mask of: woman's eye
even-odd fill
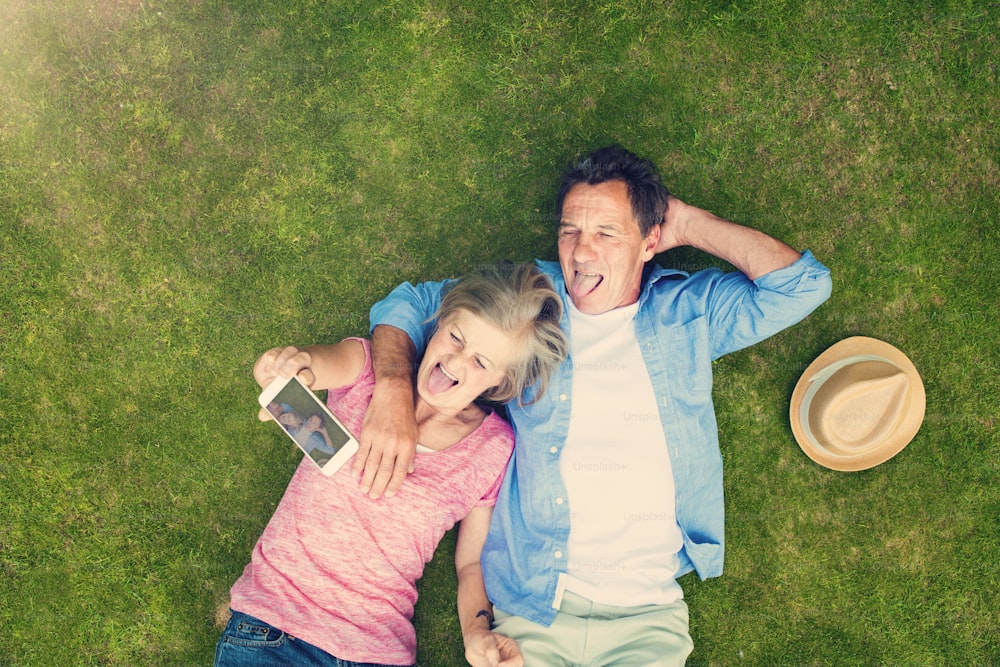
[[[486,370],[486,366],[484,364],[481,360],[477,358],[475,362],[480,369]]]

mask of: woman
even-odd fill
[[[216,650],[216,665],[328,664],[341,666],[406,665],[415,663],[415,633],[411,623],[417,581],[444,533],[461,520],[456,551],[459,616],[468,659],[473,666],[491,664],[485,652],[492,646],[499,647],[501,658],[520,659],[515,643],[490,631],[491,608],[483,587],[479,557],[501,480],[514,443],[511,427],[481,401],[500,403],[517,397],[533,383],[543,392],[549,374],[566,355],[567,343],[559,325],[562,303],[546,278],[533,266],[504,264],[484,268],[458,281],[442,301],[436,330],[428,344],[416,376],[415,404],[420,446],[414,471],[396,495],[373,500],[360,492],[348,464],[327,478],[311,462],[301,462],[275,513],[253,551],[251,561],[231,591],[231,618]],[[336,345],[276,348],[263,354],[254,366],[255,378],[263,388],[276,376],[298,375],[315,389],[328,389],[328,406],[354,433],[358,433],[375,384],[368,340],[348,339]]]
[[[304,450],[320,465],[324,465],[337,451],[325,426],[325,417],[319,413],[309,416],[298,430],[292,433],[292,437],[301,444]]]

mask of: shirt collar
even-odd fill
[[[642,285],[638,302],[640,308],[644,305],[649,296],[653,284],[663,280],[667,280],[679,278],[685,278],[689,276],[687,272],[675,269],[665,269],[651,261],[646,263],[643,270]],[[558,262],[535,260],[541,271],[550,277],[557,292],[562,294],[567,305],[563,314],[564,322],[568,317],[569,307],[572,307],[563,278],[561,268]]]
[[[664,269],[654,262],[650,261],[645,266],[643,271],[642,284],[639,299],[640,309],[648,299],[654,284],[663,280],[669,280],[681,278],[687,278],[689,274],[687,272],[675,269]]]

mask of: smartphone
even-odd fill
[[[287,378],[277,377],[261,392],[258,400],[261,406],[269,412],[282,429],[296,444],[320,469],[324,475],[332,475],[358,450],[358,442],[345,426],[332,414],[318,397],[296,377]]]

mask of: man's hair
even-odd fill
[[[444,296],[437,315],[439,325],[448,321],[459,309],[478,316],[504,332],[515,334],[514,357],[499,385],[483,393],[479,398],[500,405],[520,396],[529,387],[537,384],[535,400],[544,392],[551,374],[568,354],[568,341],[560,326],[562,303],[547,277],[533,264],[502,262],[483,266],[459,279]]]
[[[653,228],[662,223],[667,206],[668,190],[663,184],[655,165],[648,160],[640,158],[617,143],[594,150],[585,156],[579,157],[564,172],[557,200],[556,212],[557,222],[561,221],[564,200],[569,191],[577,184],[597,185],[609,181],[622,181],[626,184],[633,215],[639,226],[643,238],[649,235]]]
[[[298,429],[303,425],[304,421],[300,415],[293,411],[288,411],[276,418],[278,422],[287,429]]]

